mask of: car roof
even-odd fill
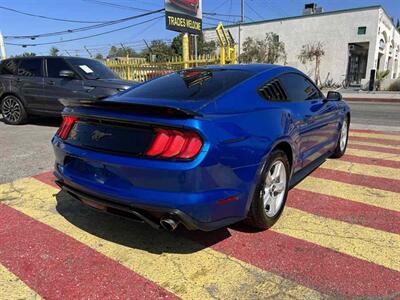
[[[251,72],[257,74],[255,73],[260,73],[266,71],[278,68],[282,68],[283,66],[271,64],[229,64],[225,65],[211,65],[203,67],[198,67],[200,68],[218,70],[218,69],[225,70],[238,70]]]
[[[11,57],[0,61],[2,61],[20,59],[24,59],[41,58],[41,59],[48,58],[55,58],[72,59],[83,59],[94,60],[94,59],[83,57],[65,56],[23,56],[25,57],[22,56],[18,57]]]

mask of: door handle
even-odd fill
[[[47,81],[47,85],[55,85],[55,81],[54,81],[50,80],[52,81]]]

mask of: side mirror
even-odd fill
[[[326,99],[330,101],[339,101],[343,99],[341,93],[334,91],[329,91],[327,95]]]
[[[75,78],[75,73],[73,71],[69,70],[62,70],[61,72],[60,70],[59,77],[71,79]]]

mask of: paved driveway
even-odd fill
[[[240,224],[209,233],[191,232],[181,229],[172,233],[154,230],[148,226],[98,212],[83,206],[55,186],[50,172],[40,172],[51,167],[49,145],[28,146],[25,150],[17,149],[20,156],[29,151],[30,156],[38,156],[37,165],[29,173],[41,173],[0,185],[0,299],[28,298],[67,299],[158,299],[162,298],[207,299],[250,299],[283,298],[321,299],[351,297],[392,299],[400,296],[400,134],[358,130],[352,130],[347,154],[341,160],[329,160],[290,192],[286,208],[280,221],[270,230],[256,232]],[[23,141],[27,138],[25,129],[32,139],[48,138],[55,132],[55,127],[43,128],[39,124],[16,128],[12,133],[4,133],[1,126],[2,136],[10,136]],[[13,141],[5,144],[8,150],[13,149]],[[2,163],[1,176],[6,169]]]

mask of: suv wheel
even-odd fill
[[[28,116],[24,107],[22,103],[16,96],[10,95],[11,96],[7,96],[2,100],[1,105],[1,110],[5,123],[13,125],[17,125],[26,123],[28,119]]]
[[[250,225],[262,229],[266,229],[270,227],[279,219],[284,207],[288,193],[290,168],[286,154],[280,150],[275,150],[271,155],[269,160],[264,169],[259,183],[255,192],[251,206],[249,211],[247,220],[244,222]]]

